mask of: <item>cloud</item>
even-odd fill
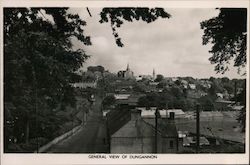
[[[126,22],[118,30],[120,36],[125,47],[121,48],[116,45],[111,28],[109,23],[99,24],[100,15],[101,8],[89,8],[92,15],[91,18],[84,9],[70,9],[74,12],[78,13],[87,23],[85,30],[86,34],[91,36],[93,45],[83,47],[76,43],[75,46],[84,48],[87,53],[92,55],[90,59],[85,63],[85,68],[90,65],[102,65],[113,73],[126,68],[127,63],[129,63],[132,70],[137,74],[152,74],[153,67],[158,74],[163,74],[166,76],[182,76],[205,77],[215,76],[214,66],[209,63],[208,58],[212,55],[207,52],[212,46],[202,46],[202,36],[203,32],[200,28],[200,22],[211,18],[218,15],[218,11],[214,9],[171,9],[165,9],[173,16],[169,19],[158,19],[157,21],[148,24],[142,21]],[[226,74],[231,77],[240,77],[234,69]]]

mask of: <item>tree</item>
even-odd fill
[[[180,80],[176,80],[174,83],[178,86],[182,85],[181,84],[181,81]]]
[[[151,108],[149,107],[153,106],[150,99],[148,98],[150,97],[144,96],[142,98],[141,96],[138,100],[138,106],[143,106],[147,108]]]
[[[102,102],[103,108],[106,108],[114,104],[115,104],[115,98],[112,94],[111,96],[108,96],[104,98]]]
[[[71,38],[75,37],[85,45],[91,45],[90,38],[83,33],[83,27],[87,24],[80,19],[78,15],[67,14],[67,8],[4,8],[4,89],[5,95],[4,99],[5,107],[5,112],[9,112],[9,117],[5,118],[6,128],[8,123],[12,123],[11,128],[13,130],[11,134],[5,134],[5,152],[8,148],[9,140],[12,136],[19,143],[26,141],[27,144],[33,138],[44,137],[51,138],[52,134],[44,133],[43,128],[52,132],[56,132],[63,121],[56,117],[57,112],[64,109],[68,105],[74,106],[75,102],[74,91],[71,85],[77,77],[82,78],[75,73],[81,66],[88,57],[83,50],[72,50]],[[52,16],[53,20],[47,19],[43,13]]]
[[[162,109],[166,107],[166,103],[167,103],[164,97],[165,96],[160,95],[157,93],[150,93],[145,96],[140,97],[138,101],[138,106],[145,106],[147,108],[152,107],[156,107],[160,109]]]
[[[148,86],[144,84],[146,83],[141,82],[137,82],[133,87],[133,91],[135,92],[144,93],[148,87]]]
[[[171,94],[175,97],[177,98],[184,97],[183,94],[183,90],[180,89],[182,88],[176,87],[172,87],[171,90]]]
[[[155,82],[159,82],[163,80],[164,78],[164,76],[160,74],[156,75],[156,77]]]
[[[160,81],[159,84],[158,83],[156,87],[160,89],[165,87],[167,84],[165,81]]]
[[[237,118],[237,119],[241,126],[241,131],[244,132],[245,132],[246,122],[246,79],[244,82],[244,90],[238,95],[237,96],[236,100],[240,102],[240,104],[244,106],[244,107],[240,112],[240,113]]]
[[[234,88],[233,85],[232,85],[228,83],[229,84],[224,84],[223,87],[229,94],[232,94],[234,92]]]
[[[199,97],[198,101],[202,107],[204,109],[202,110],[209,111],[213,111],[214,109],[214,102],[213,97],[209,96],[204,96],[200,98]]]
[[[209,52],[213,55],[209,59],[212,64],[216,64],[215,70],[218,74],[219,72],[224,73],[229,69],[228,65],[231,60],[234,60],[234,66],[240,70],[241,68],[245,67],[246,63],[246,52],[247,32],[246,34],[247,28],[247,8],[219,8],[220,12],[218,16],[205,21],[201,22],[201,27],[204,31],[203,38],[203,45],[210,43],[213,45],[211,50]]]
[[[103,73],[105,70],[103,66],[90,66],[86,69],[89,71],[93,72],[93,73],[97,71]]]

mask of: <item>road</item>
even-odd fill
[[[85,125],[83,125],[81,129],[77,133],[62,141],[57,144],[54,145],[46,152],[51,153],[106,153],[108,152],[108,148],[107,141],[103,140],[106,138],[106,127],[105,122],[102,117],[102,114],[100,109],[101,105],[101,99],[99,98],[98,97],[92,106],[92,109]]]

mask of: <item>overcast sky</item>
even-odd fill
[[[84,46],[78,42],[74,41],[75,48],[83,48],[91,57],[86,62],[83,69],[86,70],[86,66],[101,65],[111,72],[116,73],[117,71],[126,69],[126,65],[129,63],[131,70],[134,71],[135,75],[144,74],[152,74],[153,68],[154,68],[157,74],[162,74],[167,77],[186,76],[191,76],[197,78],[207,78],[211,76],[218,77],[226,76],[230,78],[244,78],[238,74],[236,69],[232,67],[225,75],[217,74],[214,70],[214,65],[210,64],[208,58],[212,55],[207,52],[211,48],[211,44],[206,46],[202,45],[202,36],[203,32],[200,28],[200,22],[211,18],[218,15],[218,10],[212,9],[164,9],[173,16],[169,19],[159,19],[156,21],[148,24],[142,21],[126,22],[118,29],[119,34],[125,46],[121,48],[117,46],[109,23],[99,24],[100,17],[99,14],[102,9],[94,8],[89,8],[89,9],[93,17],[90,17],[85,8],[77,9],[75,8],[70,11],[76,13],[87,22],[87,26],[85,28],[85,34],[91,36],[92,46]]]

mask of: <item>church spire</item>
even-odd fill
[[[129,64],[127,64],[127,70],[126,68],[127,71],[131,69],[129,69]]]
[[[155,79],[155,69],[153,67],[153,79]]]

